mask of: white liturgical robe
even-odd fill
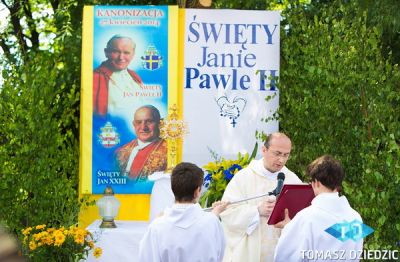
[[[362,222],[361,216],[350,205],[345,196],[339,197],[338,193],[321,193],[312,200],[312,205],[302,210],[284,227],[275,252],[275,262],[300,261],[360,261],[355,257],[362,251],[363,245],[363,240],[354,241],[351,239],[344,241],[337,239],[325,231],[328,228],[337,223],[350,222],[356,220]]]
[[[218,262],[222,261],[225,245],[225,240],[221,224],[217,216],[210,212],[204,212],[199,204],[175,204],[170,208],[165,209],[164,215],[155,219],[150,225],[147,231],[141,241],[139,251],[139,261],[144,262],[186,262],[190,261],[203,262]]]
[[[267,198],[265,197],[247,201],[248,202],[229,206],[225,211],[220,214],[221,219],[227,241],[227,245],[225,252],[224,261],[235,262],[251,261],[252,262],[260,262],[273,261],[275,247],[281,230],[267,224],[268,218],[260,216],[258,212],[258,205]],[[222,200],[232,202],[250,197],[268,193],[275,189],[277,185],[277,174],[282,171],[285,175],[284,184],[299,184],[302,182],[295,174],[285,167],[273,174],[264,168],[263,159],[252,161],[249,166],[239,171],[231,180],[225,190]]]

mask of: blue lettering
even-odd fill
[[[202,23],[203,27],[204,35],[207,43],[212,34],[215,44],[218,41],[219,35],[221,31],[222,27],[222,24],[220,24],[219,30],[217,34],[214,22],[209,24],[211,28],[210,32],[208,32],[208,30],[207,23]]]
[[[200,83],[199,87],[202,89],[205,88],[210,89],[210,76],[206,74],[202,74],[200,77],[200,80],[202,80]]]
[[[244,64],[248,67],[254,67],[256,64],[256,56],[254,54],[250,53],[251,54],[246,54],[244,58]],[[254,61],[253,62],[253,63],[250,62]],[[248,61],[249,60],[251,61]]]
[[[193,17],[193,22],[189,24],[189,32],[190,32],[194,35],[195,39],[192,40],[190,37],[190,34],[188,37],[188,41],[191,42],[196,42],[198,41],[200,36],[197,30],[195,30],[194,26],[196,25],[198,29],[199,27],[199,23],[195,23],[196,16]]]
[[[216,89],[223,88],[224,90],[229,88],[232,90],[238,90],[238,87],[243,90],[247,90],[252,86],[249,85],[251,78],[247,75],[238,75],[237,69],[232,69],[231,74],[201,74],[199,70],[195,68],[186,68],[186,81],[185,88],[192,88],[197,86],[201,89],[209,89],[214,86]]]
[[[212,74],[212,77],[217,88],[217,90],[219,86],[222,81],[222,86],[225,90],[227,85],[227,84],[230,79],[231,75],[228,75],[227,79],[225,75],[222,75]]]
[[[222,67],[241,68],[243,64],[248,67],[254,67],[256,64],[256,56],[251,53],[244,55],[242,53],[243,50],[239,50],[237,54],[226,53],[216,54],[218,53],[209,52],[209,47],[203,45],[202,50],[202,59],[197,65],[198,67],[202,67],[206,66],[211,67]]]
[[[246,90],[250,88],[250,85],[246,86],[245,84],[250,82],[250,77],[247,75],[243,75],[240,79],[240,87],[242,90]]]
[[[269,28],[269,26],[270,25],[266,24],[264,25],[263,26],[263,27],[267,35],[268,41],[267,39],[267,44],[272,44],[272,37],[275,32],[275,31],[278,26],[279,25],[274,25],[274,30],[273,28],[272,34]]]
[[[269,82],[270,89],[268,90],[272,91],[275,91],[276,89],[276,84],[277,70],[269,70],[270,73],[268,77],[266,74],[266,70],[259,70],[260,80],[260,91],[264,91],[266,90],[265,88],[267,84],[267,83],[266,79],[270,79],[270,84]]]
[[[202,22],[201,24],[195,21],[197,16],[193,16],[193,21],[189,24],[188,31],[189,29],[188,42],[198,42],[203,36],[206,43],[211,42],[217,43],[220,39],[226,44],[235,44],[242,45],[242,50],[247,50],[246,44],[258,44],[258,37],[257,37],[260,33],[265,34],[266,44],[273,44],[273,35],[280,30],[276,30],[280,26],[277,24],[272,25],[266,24],[221,24]]]
[[[197,79],[195,78],[199,77],[199,70],[195,68],[186,68],[186,84],[185,88],[192,88],[191,81],[193,79]],[[192,77],[192,71],[194,75]]]
[[[251,33],[252,39],[251,44],[257,44],[257,36],[256,38],[257,34],[256,31],[258,27],[262,27],[261,26],[260,24],[250,24],[246,26],[251,27]]]
[[[235,44],[243,44],[247,43],[247,39],[243,40],[240,38],[243,38],[243,31],[246,27],[246,25],[244,24],[235,24],[234,26],[235,40]]]
[[[225,36],[225,44],[229,44],[231,43],[230,40],[230,24],[225,24],[225,33],[226,31]]]

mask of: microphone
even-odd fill
[[[281,173],[278,173],[277,178],[278,181],[277,186],[271,193],[276,196],[280,194],[282,190],[285,178],[285,174],[283,172],[279,172]]]
[[[276,188],[272,191],[267,193],[256,196],[250,197],[240,200],[231,202],[229,205],[231,204],[235,204],[263,197],[272,195],[276,196],[280,194],[282,190],[285,178],[285,174],[283,172],[279,172],[277,176],[277,180],[278,180]],[[214,208],[210,207],[208,208],[204,208],[203,211],[210,211]]]

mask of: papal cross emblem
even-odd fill
[[[163,64],[163,59],[156,48],[152,45],[151,44],[145,52],[145,55],[141,57],[142,61],[143,68],[150,70],[155,70],[160,68]]]

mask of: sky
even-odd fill
[[[9,16],[9,12],[7,8],[0,2],[0,32],[2,32],[7,24],[7,19],[8,21],[7,17]]]

